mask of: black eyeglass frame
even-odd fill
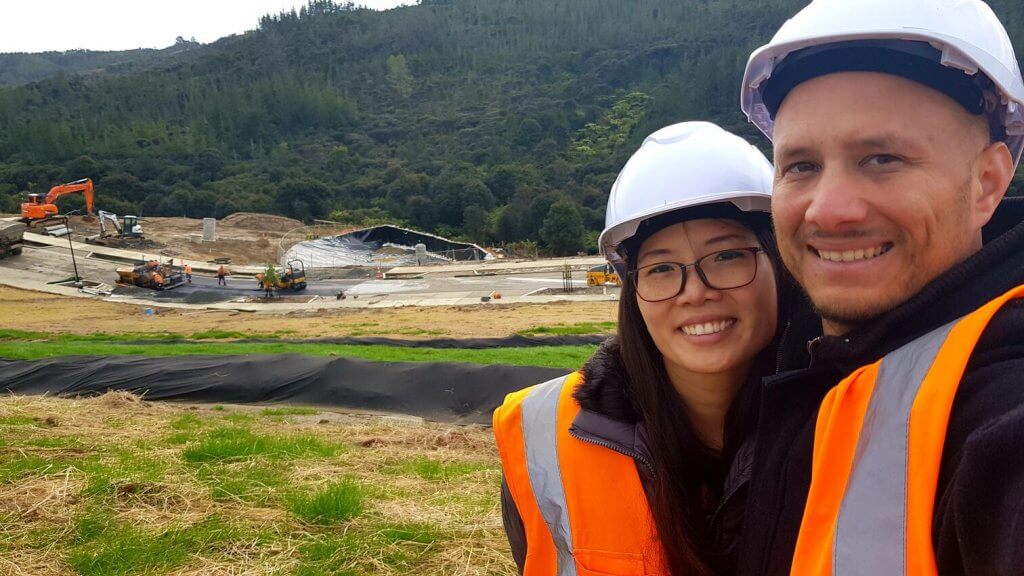
[[[744,247],[724,249],[710,253],[702,257],[693,263],[688,264],[673,262],[658,262],[628,271],[638,298],[651,303],[666,301],[675,298],[684,291],[686,285],[688,268],[693,268],[701,282],[708,288],[714,290],[728,290],[740,288],[750,285],[756,278],[758,269],[757,260],[757,254],[765,251],[762,247]],[[722,253],[733,251],[749,251],[754,257],[754,270],[749,281],[743,284],[727,287],[716,287],[710,283],[700,265],[704,260]],[[638,275],[640,271],[652,267],[668,264],[681,268],[681,276],[679,289],[671,296],[656,300],[649,300],[640,294]]]

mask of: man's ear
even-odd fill
[[[976,196],[972,199],[974,206],[973,214],[976,221],[973,223],[979,230],[987,224],[1006,193],[1014,174],[1014,165],[1012,155],[1004,142],[995,142],[986,147],[979,156],[976,165],[975,176],[979,185],[976,189]]]

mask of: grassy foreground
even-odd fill
[[[124,392],[83,400],[8,396],[0,399],[0,575],[192,575],[245,574],[360,576],[369,574],[510,575],[515,573],[502,532],[499,504],[500,469],[489,431],[374,417],[347,416],[302,408],[196,408],[144,402]]]
[[[75,355],[109,356],[114,355],[174,356],[195,355],[234,355],[294,353],[312,356],[339,356],[386,362],[453,362],[551,367],[572,370],[580,367],[595,350],[596,346],[549,346],[514,348],[465,349],[413,348],[372,345],[343,345],[314,343],[254,342],[247,339],[230,341],[210,340],[200,341],[186,340],[184,336],[176,334],[157,335],[107,334],[81,335],[68,334],[52,335],[47,333],[0,330],[0,358],[23,360]]]

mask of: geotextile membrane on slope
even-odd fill
[[[113,390],[133,392],[149,400],[174,400],[207,403],[286,403],[412,415],[433,421],[464,424],[491,424],[491,414],[508,393],[564,375],[567,370],[554,368],[446,363],[375,362],[348,358],[319,358],[293,354],[252,356],[199,356],[165,357],[111,356],[104,357],[76,356],[27,361],[0,360],[0,389],[16,394],[93,395]]]

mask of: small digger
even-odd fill
[[[282,290],[301,291],[307,287],[304,265],[302,261],[296,259],[288,262],[287,267],[283,269],[273,266],[268,266],[267,272],[256,274],[259,290],[263,290],[269,294],[274,290]]]

